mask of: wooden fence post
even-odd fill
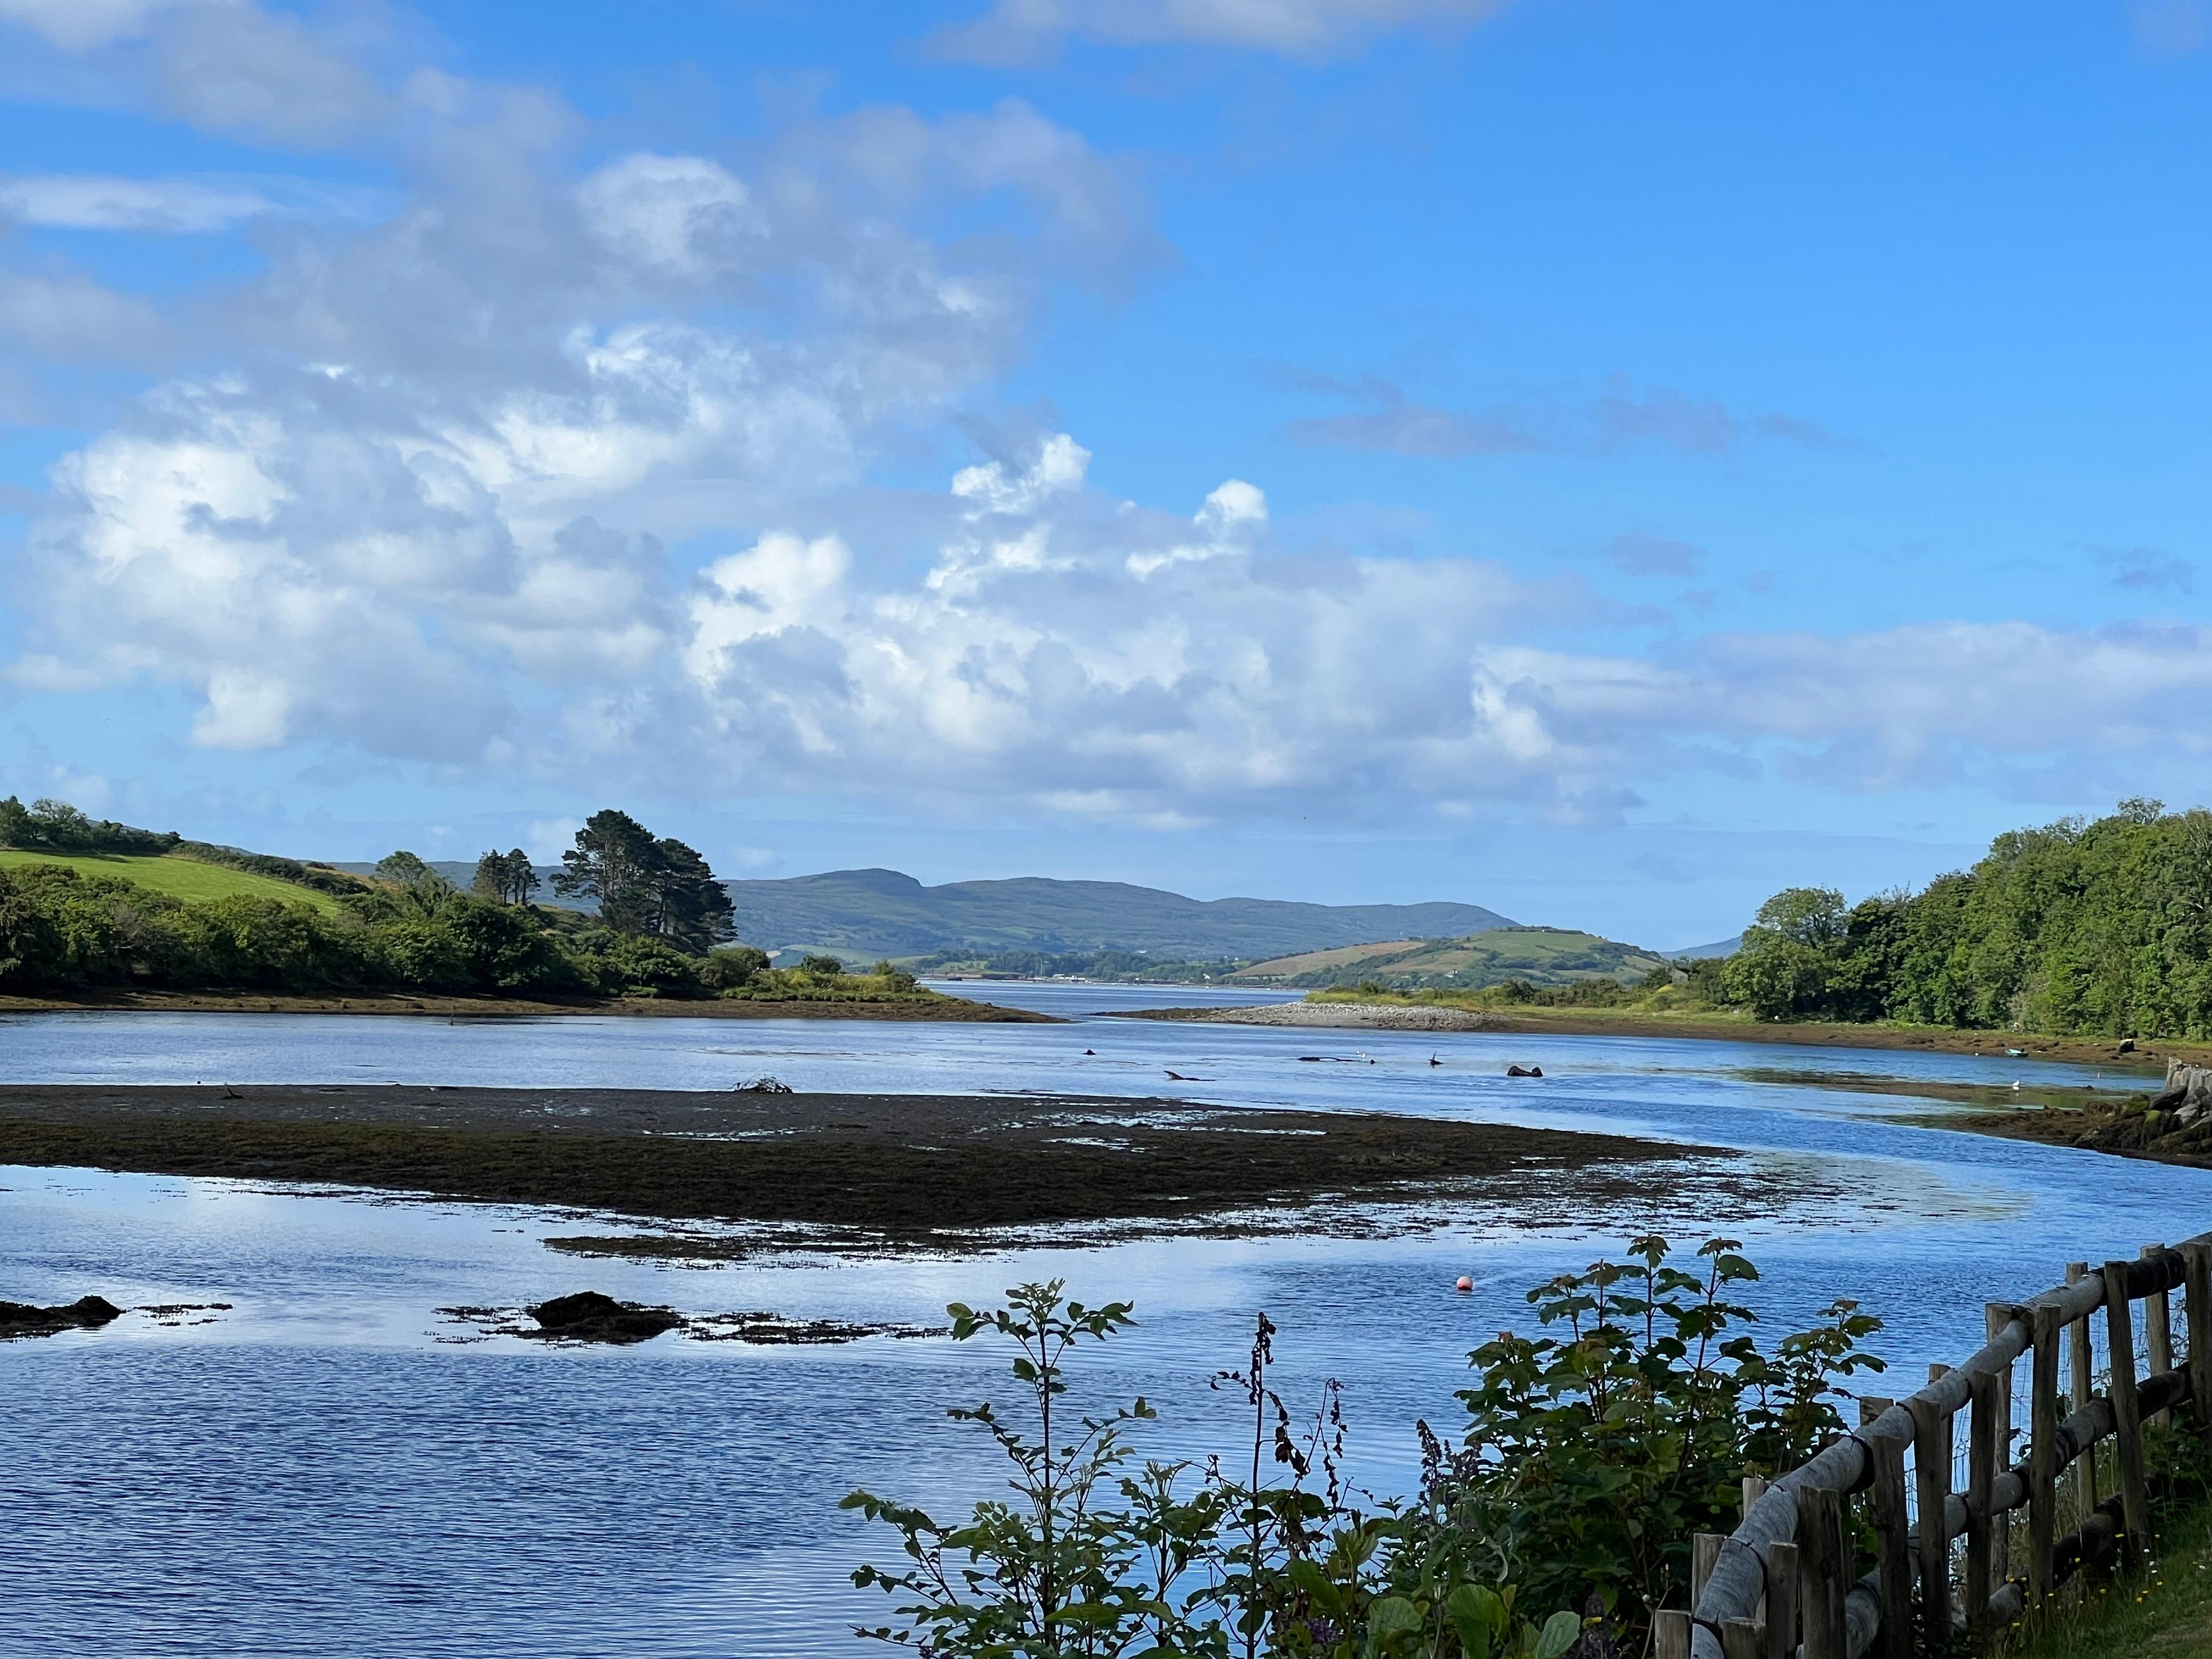
[[[1752,1509],[1768,1490],[1770,1483],[1765,1478],[1758,1475],[1747,1474],[1741,1478],[1741,1516],[1747,1517]]]
[[[1875,1533],[1881,1618],[1875,1651],[1884,1659],[1911,1659],[1912,1589],[1903,1443],[1892,1438],[1870,1438],[1866,1441],[1874,1462],[1874,1480],[1870,1494]]]
[[[1703,1599],[1706,1587],[1718,1560],[1721,1549],[1725,1540],[1723,1535],[1701,1532],[1693,1535],[1690,1601],[1692,1613]]]
[[[1691,1659],[1691,1616],[1687,1612],[1668,1609],[1656,1612],[1653,1617],[1654,1659]]]
[[[1850,1564],[1843,1553],[1843,1495],[1832,1490],[1808,1488],[1798,1492],[1801,1574],[1799,1599],[1803,1626],[1803,1659],[1849,1659],[1844,1610]]]
[[[2011,1466],[2013,1438],[2012,1371],[2009,1366],[1996,1375],[1997,1392],[1994,1417],[1996,1433],[1996,1468],[2001,1471]],[[2001,1583],[2008,1579],[2011,1572],[2010,1516],[2005,1512],[1992,1516],[1990,1525],[1995,1579]],[[1985,1334],[1993,1342],[2013,1320],[2016,1310],[2011,1304],[1985,1304]]]
[[[2199,1436],[2212,1441],[2212,1243],[2191,1243],[2182,1246],[2186,1271],[2185,1288],[2192,1406]]]
[[[2043,1302],[2030,1308],[2032,1331],[2031,1440],[2029,1492],[2030,1511],[2027,1606],[2039,1621],[2045,1615],[2055,1589],[2053,1559],[2056,1530],[2057,1433],[2060,1419],[2058,1406],[2058,1349],[2061,1325],[2057,1307]]]
[[[1735,1618],[1726,1621],[1722,1627],[1722,1643],[1723,1659],[1762,1659],[1760,1630],[1755,1620],[1747,1618]]]
[[[2128,1290],[2129,1262],[2112,1260],[2103,1266],[2111,1375],[2111,1397],[2116,1425],[2116,1448],[2123,1503],[2124,1528],[2121,1539],[2124,1558],[2132,1567],[2148,1559],[2151,1534],[2142,1454],[2139,1405],[2136,1396],[2134,1345]]]
[[[1921,1624],[1930,1645],[1948,1634],[1951,1620],[1948,1540],[1944,1518],[1951,1487],[1951,1416],[1929,1401],[1910,1400],[1906,1402],[1913,1418],[1916,1501],[1919,1528],[1918,1563]],[[1940,1365],[1930,1367],[1932,1382],[1949,1369]]]
[[[1990,1507],[1998,1456],[1998,1426],[2001,1412],[1998,1378],[1990,1373],[1973,1375],[1970,1384],[1969,1476],[1966,1501],[1967,1547],[1966,1555],[1965,1590],[1970,1648],[1977,1656],[1989,1652],[1992,1632],[1990,1604],[1992,1589],[1993,1529]]]
[[[2145,1314],[2148,1376],[2157,1376],[2173,1370],[2169,1293],[2161,1288],[2146,1297]],[[2163,1256],[2166,1248],[2161,1243],[2143,1246],[2140,1254],[2143,1259],[2155,1261]],[[2170,1413],[2160,1410],[2149,1420],[2161,1425],[2169,1420]]]
[[[2087,1407],[2094,1395],[2094,1362],[2088,1316],[2085,1315],[2069,1327],[2068,1340],[2071,1366],[2070,1406],[2077,1411]],[[2098,1503],[2094,1445],[2084,1449],[2075,1465],[2077,1525],[2093,1513]],[[2066,1267],[2066,1283],[2070,1285],[2088,1276],[2086,1262],[2071,1262]]]
[[[1764,1659],[1796,1659],[1799,1642],[1798,1619],[1802,1568],[1799,1546],[1788,1542],[1778,1542],[1769,1547],[1767,1557],[1767,1587]]]

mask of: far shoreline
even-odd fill
[[[1296,1024],[1320,1030],[1404,1030],[1419,1034],[1648,1037],[1942,1053],[2003,1057],[2008,1048],[2024,1051],[2017,1059],[2130,1066],[2154,1073],[2170,1059],[2212,1061],[2212,1044],[2138,1039],[2130,1051],[2120,1053],[2121,1039],[1967,1030],[1606,1013],[1589,1010],[1502,1012],[1441,1003],[1334,1001],[1114,1010],[1112,1018],[1264,1026]],[[1430,1012],[1449,1018],[1433,1025],[1397,1023],[1389,1017]],[[1289,1007],[1316,1012],[1295,1020],[1253,1017]]]
[[[268,1013],[488,1018],[583,1016],[739,1019],[854,1019],[915,1023],[1022,1024],[1067,1023],[1053,1015],[955,997],[905,1000],[821,1000],[771,1001],[728,998],[672,999],[630,998],[555,1000],[397,993],[303,995],[286,994],[147,991],[83,997],[0,997],[0,1015],[66,1012]]]

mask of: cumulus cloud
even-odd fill
[[[2022,623],[1936,623],[1846,635],[1746,632],[1705,637],[1659,659],[1551,643],[1588,605],[1474,560],[1285,556],[1274,544],[1263,489],[1232,478],[1179,513],[1110,496],[1090,485],[1083,447],[1057,434],[1026,458],[960,469],[932,512],[946,528],[921,569],[842,532],[770,529],[688,575],[652,538],[506,505],[502,451],[471,449],[420,422],[366,442],[214,388],[175,389],[72,459],[39,538],[53,662],[185,684],[200,696],[194,741],[240,750],[320,741],[403,758],[594,780],[945,800],[1164,824],[1303,808],[1497,805],[1591,819],[1618,815],[1649,781],[1698,770],[1784,773],[1853,791],[1925,787],[2047,767],[2057,756],[2112,758],[2209,748],[2171,718],[2212,691],[2212,641],[2201,629],[2058,631]],[[590,451],[568,458],[617,491],[635,481],[635,458]],[[675,443],[642,464],[648,480],[688,465]],[[1683,554],[1638,544],[1625,553],[1674,568]],[[569,473],[571,507],[589,493],[590,477]]]
[[[200,700],[193,741],[236,750],[320,742],[408,760],[557,765],[613,753],[647,717],[708,728],[717,717],[667,665],[702,651],[664,538],[772,521],[791,506],[854,489],[876,448],[1014,361],[1054,270],[1111,271],[1146,255],[1144,204],[1087,145],[1018,102],[938,122],[884,109],[811,121],[734,155],[622,154],[578,176],[564,162],[575,118],[544,94],[416,77],[411,197],[380,223],[287,220],[264,234],[266,267],[234,291],[198,301],[195,353],[232,367],[160,386],[57,467],[16,578],[28,648],[12,672],[20,684],[86,685],[146,677],[191,687]],[[0,325],[52,354],[147,351],[154,308],[80,278],[0,274]],[[54,218],[186,222],[238,205],[49,182],[23,198]],[[113,39],[159,31],[166,11],[118,14]],[[971,507],[957,493],[942,508],[948,522]]]
[[[1284,434],[1299,444],[1425,458],[1470,458],[1519,453],[1599,453],[1644,447],[1692,453],[1723,453],[1753,441],[1777,441],[1817,448],[1838,447],[1836,438],[1816,422],[1778,413],[1738,416],[1717,399],[1693,398],[1671,388],[1611,388],[1593,398],[1468,410],[1419,402],[1391,380],[1371,374],[1348,380],[1274,367],[1263,371],[1288,389],[1333,396],[1365,407],[1290,421]]]
[[[933,41],[944,56],[989,64],[1022,64],[1049,56],[1071,37],[1115,46],[1190,45],[1256,51],[1310,60],[1339,53],[1389,29],[1414,25],[1465,27],[1502,10],[1507,0],[999,0],[985,15],[943,31]]]

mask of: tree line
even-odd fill
[[[1849,906],[1833,888],[1789,888],[1765,902],[1722,973],[1725,996],[1766,1019],[1894,1020],[1963,1028],[2014,1028],[2058,1033],[2202,1037],[2212,1036],[2212,811],[2166,811],[2160,801],[2135,799],[2094,822],[2078,817],[2000,836],[1972,869],[1942,876],[1919,892],[1890,891]]]
[[[762,951],[734,944],[730,898],[700,853],[617,811],[596,812],[577,833],[550,884],[561,896],[594,902],[592,914],[535,905],[540,879],[522,850],[484,854],[470,891],[460,891],[415,853],[399,850],[380,862],[374,881],[99,820],[58,801],[24,805],[13,797],[0,802],[0,846],[62,854],[185,855],[295,880],[336,897],[337,907],[245,894],[180,901],[116,876],[53,863],[0,868],[0,990],[15,994],[119,987],[180,989],[220,988],[296,992],[395,990],[540,996],[851,995],[912,991],[912,978],[882,970],[870,981],[847,980],[835,958],[816,958],[780,973]]]

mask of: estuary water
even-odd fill
[[[1164,1414],[1149,1450],[1231,1449],[1237,1414],[1206,1379],[1241,1359],[1259,1309],[1280,1327],[1279,1382],[1295,1407],[1332,1376],[1345,1384],[1354,1476],[1377,1494],[1407,1490],[1416,1470],[1415,1418],[1450,1431],[1468,1349],[1528,1316],[1525,1287],[1648,1229],[1692,1244],[1717,1219],[1706,1192],[1658,1180],[1634,1203],[1593,1211],[1568,1188],[1542,1203],[1426,1207],[1430,1229],[1371,1237],[1186,1238],[877,1261],[788,1255],[704,1267],[562,1256],[541,1241],[605,1218],[183,1179],[0,1168],[0,1297],[50,1302],[95,1291],[137,1310],[102,1331],[1,1345],[0,1650],[46,1656],[842,1656],[870,1650],[848,1628],[887,1610],[848,1582],[854,1564],[894,1553],[836,1504],[854,1486],[955,1510],[994,1487],[989,1455],[944,1407],[1010,1393],[999,1353],[933,1337],[793,1348],[663,1339],[632,1350],[549,1350],[442,1317],[455,1304],[511,1306],[586,1286],[685,1309],[923,1324],[1019,1281],[1059,1276],[1086,1300],[1133,1299],[1141,1324],[1088,1362],[1078,1386],[1092,1402],[1143,1392]],[[1978,1341],[1982,1303],[2041,1289],[2069,1258],[2096,1261],[2212,1227],[2212,1175],[1951,1132],[1915,1082],[2090,1084],[2099,1071],[2010,1059],[1668,1040],[1316,1031],[1112,1019],[1103,1012],[1239,995],[1055,984],[953,988],[1064,1015],[1072,1024],[968,1026],[671,1018],[453,1021],[381,1017],[52,1015],[0,1018],[0,1079],[166,1084],[340,1081],[721,1089],[769,1073],[804,1090],[902,1092],[1060,1091],[1406,1113],[1591,1129],[1741,1150],[1782,1196],[1726,1219],[1765,1270],[1751,1298],[1778,1331],[1842,1294],[1884,1316],[1897,1392]],[[1876,1072],[1905,1079],[1887,1093],[1833,1085]],[[1541,1080],[1506,1079],[1511,1060],[1541,1064]]]

